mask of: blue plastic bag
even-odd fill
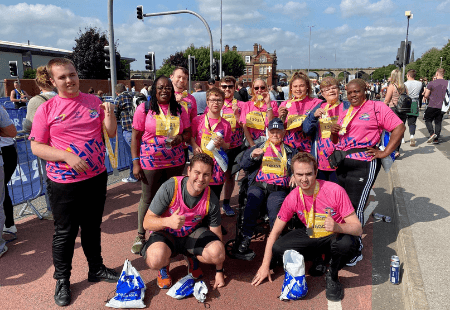
[[[382,165],[385,172],[388,172],[390,169],[395,160],[395,151],[388,156],[382,159],[381,160]],[[383,131],[381,138],[381,139],[379,148],[382,152],[388,144],[390,139],[390,133],[385,131]]]
[[[308,289],[306,282],[305,273],[305,268],[304,259],[301,254],[294,250],[288,250],[284,252],[283,258],[283,262],[285,273],[285,278],[282,287],[282,292],[280,296],[280,300],[297,300],[306,296]]]
[[[188,274],[188,275],[181,279],[174,285],[172,286],[166,294],[176,299],[181,299],[188,296],[192,295],[194,291],[194,279],[191,274]]]

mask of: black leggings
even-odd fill
[[[394,113],[401,119],[403,123],[406,123],[406,120],[408,125],[410,135],[414,135],[416,130],[416,124],[417,116],[409,115],[405,113],[400,113],[395,109],[397,108],[391,108]],[[401,142],[396,149],[397,152],[401,151],[400,150]],[[403,134],[402,139],[404,136]]]
[[[5,222],[5,226],[9,228],[15,224],[14,221],[13,206],[12,202],[7,185],[11,178],[16,168],[17,164],[17,154],[14,144],[9,146],[1,147],[4,164],[4,174],[5,176],[4,181],[5,197],[3,205],[4,205],[4,211],[6,219]],[[4,229],[2,226],[0,229]]]
[[[356,214],[362,225],[364,225],[364,209],[371,189],[381,168],[381,160],[377,159],[372,161],[363,161],[345,158],[342,164],[338,167],[336,171],[339,183],[346,191],[355,210]]]

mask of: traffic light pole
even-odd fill
[[[407,16],[407,28],[405,44],[404,55],[403,65],[402,70],[402,76],[404,79],[405,73],[406,64],[408,49],[408,39],[409,25],[410,17],[412,16]]]
[[[190,95],[191,93],[191,55],[188,55],[188,89]]]
[[[116,59],[115,55],[116,55],[114,40],[113,14],[113,0],[108,0],[108,25],[109,29],[108,33],[109,37],[109,51],[110,61],[111,89],[111,94],[112,98],[116,98],[115,87],[117,83]]]
[[[157,13],[153,13],[143,14],[143,17],[148,17],[157,16],[168,15],[181,14],[186,13],[194,15],[200,19],[204,24],[209,35],[210,39],[210,74],[211,78],[215,78],[213,76],[212,68],[213,64],[213,41],[211,31],[209,26],[205,19],[200,15],[195,12],[188,10],[178,10],[176,11],[163,12]]]

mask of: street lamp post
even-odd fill
[[[406,62],[408,49],[408,40],[409,22],[410,18],[413,18],[413,13],[412,15],[411,11],[405,11],[405,15],[407,18],[407,30],[406,34],[405,47],[403,63],[402,74],[403,74],[402,77],[404,77],[405,73]]]
[[[313,26],[306,26],[310,28],[309,44],[309,49],[308,64],[308,76],[309,78],[310,64],[310,51],[311,35],[311,31],[312,27],[315,27]]]
[[[220,13],[221,17],[220,18],[220,63],[219,67],[220,67],[219,77],[222,78],[222,0],[221,0]]]
[[[440,57],[441,61],[440,64],[440,68],[442,68],[442,61],[443,57]]]

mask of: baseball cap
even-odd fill
[[[276,129],[283,130],[284,130],[284,125],[281,119],[279,118],[275,118],[271,120],[268,125],[268,130]]]

